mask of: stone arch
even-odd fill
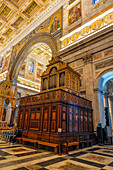
[[[98,84],[100,79],[102,78],[102,76],[109,72],[113,71],[113,68],[110,68],[106,69],[99,74],[96,78],[94,84],[94,88],[98,88]]]
[[[98,104],[99,114],[100,118],[100,122],[102,125],[102,127],[104,127],[106,123],[105,117],[105,113],[104,108],[109,106],[108,101],[108,94],[104,92],[104,87],[106,82],[112,78],[113,78],[113,68],[107,68],[109,69],[105,69],[101,72],[100,73],[96,78],[95,80],[94,87],[95,89],[99,89],[96,91],[98,91],[97,95],[99,96],[97,96]],[[109,113],[109,118],[110,126],[111,128],[111,122],[113,125],[113,115],[110,115]],[[113,126],[112,127],[113,129]]]
[[[50,46],[50,47],[52,51],[52,57],[55,57],[56,56],[58,52],[57,43],[56,39],[50,34],[48,33],[40,33],[34,36],[22,47],[17,56],[16,56],[14,61],[12,65],[11,66],[10,68],[9,66],[9,72],[8,77],[10,80],[15,79],[15,80],[17,79],[20,68],[23,62],[28,55],[33,49],[32,50],[32,46],[38,43],[45,43]]]

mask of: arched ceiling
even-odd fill
[[[1,49],[6,45],[15,37],[23,30],[35,19],[49,6],[56,0],[0,0],[0,49]]]

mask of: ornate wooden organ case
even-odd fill
[[[79,93],[80,83],[79,85],[80,77],[78,73],[77,73],[68,66],[59,60],[52,59],[51,63],[47,66],[47,70],[43,74],[41,78],[41,93],[31,96],[21,98],[20,107],[18,117],[18,127],[27,133],[27,132],[32,131],[37,136],[36,139],[53,143],[59,143],[59,140],[63,142],[67,140],[71,142],[72,141],[78,141],[82,140],[89,139],[91,133],[93,133],[93,118],[92,105],[90,101],[77,95]],[[62,128],[62,131],[59,138],[58,128]]]

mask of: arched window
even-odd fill
[[[34,69],[34,62],[33,61],[29,61],[28,71],[33,73]]]
[[[57,68],[56,67],[52,67],[50,71],[50,75],[51,73],[55,73],[57,70]]]

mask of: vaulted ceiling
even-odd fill
[[[24,29],[36,18],[50,5],[56,0],[0,0],[0,49],[1,49],[15,37]]]

